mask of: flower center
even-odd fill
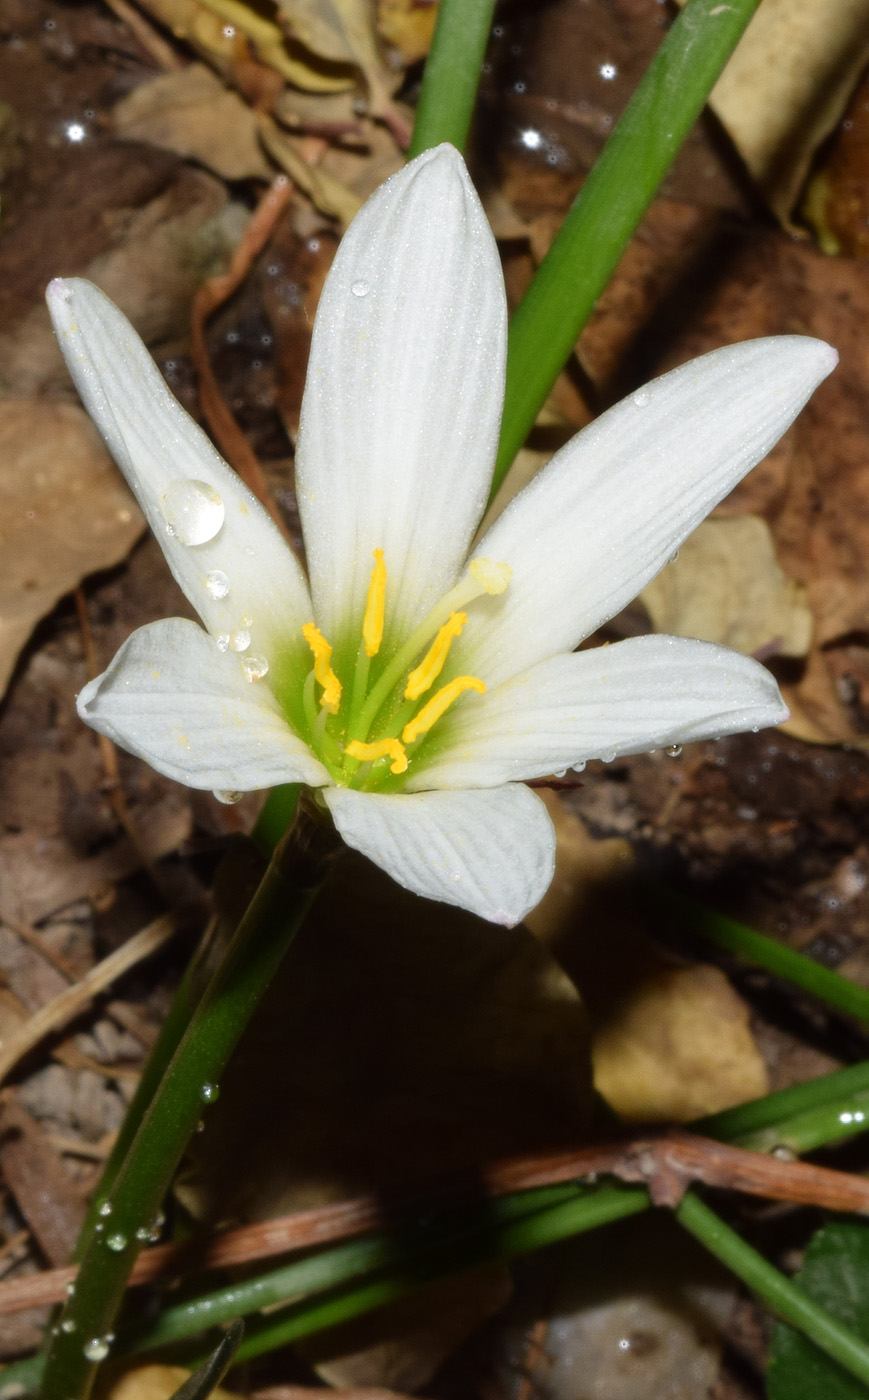
[[[397,647],[371,682],[371,661],[381,653],[386,615],[387,573],[383,549],[376,549],[352,677],[341,678],[332,667],[333,648],[312,621],[301,629],[313,656],[313,667],[304,685],[303,702],[309,742],[339,785],[372,790],[389,783],[389,775],[405,774],[414,757],[414,749],[444,714],[466,692],[485,693],[486,683],[472,675],[457,675],[431,693],[448,660],[451,647],[467,622],[466,608],[480,597],[498,595],[506,589],[512,573],[508,565],[484,559],[473,559],[461,581],[442,598],[409,637]]]

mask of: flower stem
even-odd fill
[[[322,881],[333,840],[308,813],[301,811],[293,828],[279,846],[219,966],[196,1009],[142,1121],[83,1252],[74,1294],[68,1303],[48,1353],[43,1390],[44,1400],[79,1400],[89,1394],[97,1364],[108,1353],[111,1331],[134,1260],[158,1211],[177,1164],[208,1103],[216,1096],[218,1080],[243,1030],[306,915]]]
[[[440,0],[431,47],[426,63],[421,91],[408,155],[409,159],[447,140],[462,152],[466,143],[494,7],[494,0]]]
[[[700,1134],[733,1143],[749,1150],[767,1152],[778,1146],[789,1148],[798,1155],[869,1130],[869,1060],[861,1063],[785,1089],[693,1122],[690,1127]]]
[[[505,405],[492,492],[496,492],[651,200],[706,101],[708,95],[758,5],[760,0],[689,0],[661,46],[588,177],[512,319],[509,337]]]
[[[799,1330],[825,1353],[864,1384],[869,1385],[869,1348],[852,1332],[837,1321],[774,1267],[732,1230],[692,1192],[688,1190],[675,1213],[679,1222],[752,1291],[762,1299],[776,1315]]]
[[[775,940],[721,914],[689,896],[662,885],[649,883],[646,888],[653,904],[669,914],[675,914],[682,923],[722,949],[761,966],[774,975],[794,984],[839,1011],[869,1023],[869,992],[805,956],[780,944]]]

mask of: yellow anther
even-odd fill
[[[508,564],[495,562],[486,558],[478,558],[471,561],[468,566],[468,570],[472,577],[486,593],[494,596],[503,593],[507,587],[512,577],[512,570]]]
[[[453,612],[446,623],[441,626],[429,650],[421,663],[410,673],[404,693],[405,698],[414,700],[427,691],[437,678],[444,666],[453,639],[459,636],[467,619],[467,614],[463,612]]]
[[[460,676],[451,681],[437,692],[405,727],[402,733],[403,744],[411,744],[432,727],[454,701],[466,690],[473,690],[481,694],[485,693],[487,685],[481,680],[471,676]]]
[[[337,713],[341,699],[342,687],[340,680],[332,669],[330,663],[332,648],[314,624],[309,622],[302,627],[303,635],[314,656],[314,676],[316,681],[322,688],[320,699],[320,705],[331,714]]]
[[[382,640],[383,634],[385,607],[386,569],[384,561],[384,551],[376,548],[373,553],[376,562],[371,577],[362,627],[363,640],[368,657],[372,657],[378,653]]]
[[[384,757],[391,757],[390,771],[394,774],[404,773],[408,767],[408,760],[402,743],[393,737],[381,740],[369,743],[353,740],[346,747],[346,752],[348,756],[364,761],[371,761]]]

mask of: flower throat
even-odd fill
[[[338,784],[374,790],[393,776],[406,772],[413,757],[413,748],[467,690],[485,694],[486,684],[473,675],[461,675],[432,690],[445,667],[453,641],[460,635],[468,618],[464,608],[481,596],[502,594],[511,579],[510,566],[485,559],[472,559],[463,578],[436,605],[398,650],[369,690],[370,660],[381,651],[386,613],[387,573],[383,549],[376,549],[353,675],[346,686],[332,668],[332,646],[312,621],[301,629],[313,656],[313,667],[304,684],[303,701],[310,742]]]

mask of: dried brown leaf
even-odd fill
[[[144,528],[143,518],[85,413],[75,405],[57,402],[20,399],[0,402],[0,459],[4,463],[0,487],[0,542],[2,546],[2,570],[0,574],[0,689],[5,689],[19,653],[37,622],[90,573],[111,567],[123,559]]]
[[[113,111],[114,130],[126,139],[146,142],[198,161],[224,179],[269,178],[271,169],[260,147],[254,113],[238,94],[226,88],[214,71],[202,64],[194,63],[184,69],[159,76],[137,87],[116,105]]]

